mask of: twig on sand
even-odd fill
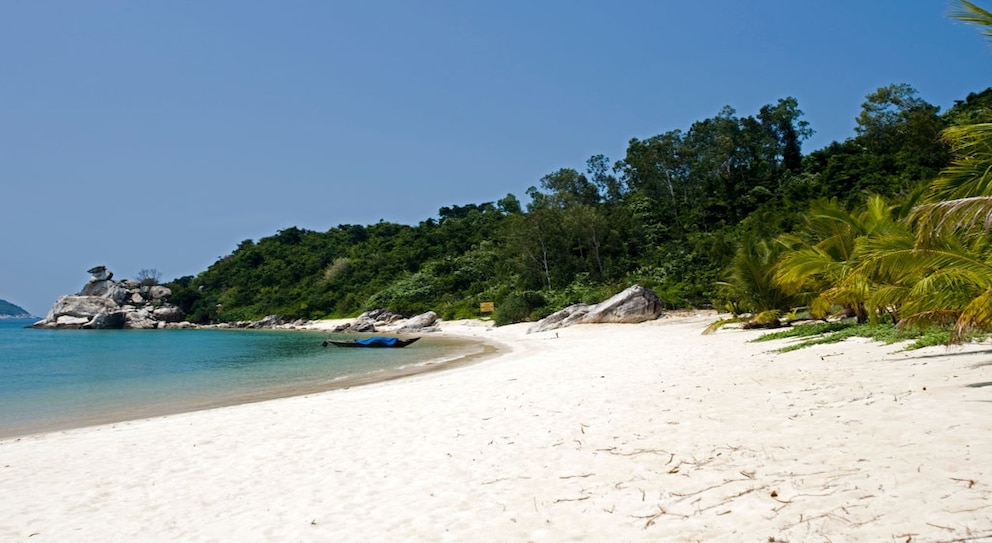
[[[984,541],[988,541],[992,536],[992,532],[987,531],[982,533],[975,533],[959,538],[944,540],[942,540],[938,543],[978,543]]]
[[[967,488],[972,488],[976,483],[976,481],[972,479],[968,479],[956,478],[952,477],[951,480],[961,482],[967,483]]]
[[[802,514],[797,522],[784,526],[784,529],[788,529],[805,523],[807,524],[815,520],[823,518],[831,518],[845,523],[846,524],[856,526],[860,526],[876,520],[881,517],[876,516],[866,521],[855,523],[850,520],[836,514],[833,512],[840,510],[847,514],[849,514],[845,506],[839,506],[839,507],[821,514],[809,517],[806,517]]]
[[[554,503],[568,502],[581,501],[587,500],[591,497],[587,496],[582,496],[584,497],[574,498],[560,498],[555,500]]]
[[[660,455],[669,454],[671,457],[668,463],[670,463],[672,458],[674,458],[674,454],[660,449],[636,449],[630,452],[619,452],[616,447],[611,447],[604,449],[597,449],[598,452],[607,452],[611,454],[622,456],[634,456],[642,454],[653,454]]]
[[[750,479],[728,479],[721,483],[704,488],[697,491],[688,493],[684,493],[672,492],[671,494],[678,497],[685,498],[694,496],[732,483],[748,481]]]
[[[595,475],[594,473],[587,473],[585,474],[569,475],[565,476],[561,476],[558,478],[562,479],[579,478],[584,478],[589,477]]]
[[[643,529],[646,529],[654,524],[656,520],[667,513],[660,505],[657,505],[659,511],[655,514],[644,516],[639,516],[635,515],[634,518],[643,519],[647,519]]]
[[[712,509],[719,506],[724,505],[738,498],[755,491],[766,487],[755,487],[737,493],[724,499],[724,500],[702,508],[697,508],[697,514],[707,510]]]

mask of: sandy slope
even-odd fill
[[[707,337],[700,334],[714,315],[670,317],[638,325],[583,325],[528,336],[525,324],[492,329],[472,323],[444,323],[445,334],[476,335],[505,345],[502,356],[464,368],[327,393],[119,424],[0,441],[0,541],[216,540],[241,541],[992,541],[992,348],[986,345],[896,353],[897,348],[856,340],[781,355],[768,352],[779,344],[747,342],[761,333],[728,329]]]

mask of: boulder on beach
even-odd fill
[[[656,319],[663,314],[664,304],[652,290],[639,285],[635,285],[602,302],[592,306],[577,304],[570,306],[539,321],[528,329],[528,333],[532,333],[556,329],[578,324],[607,323],[637,323]]]
[[[433,311],[429,311],[408,319],[397,331],[397,333],[420,333],[429,332],[437,330],[437,324],[440,320],[437,314]]]

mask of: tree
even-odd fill
[[[773,146],[771,153],[786,171],[794,174],[799,172],[802,164],[802,156],[801,149],[802,141],[812,136],[814,132],[807,121],[800,119],[804,113],[798,108],[798,101],[792,97],[780,99],[775,106],[766,105],[761,108],[758,116],[762,126],[769,134],[769,141]]]
[[[600,195],[605,202],[613,204],[620,201],[624,192],[624,183],[610,172],[609,159],[600,153],[589,158],[586,163],[587,167],[587,171],[593,184],[598,188]],[[615,170],[620,166],[614,166]]]
[[[161,273],[155,269],[141,269],[136,276],[138,283],[143,286],[148,286],[159,285],[161,278]]]
[[[757,313],[789,310],[796,302],[796,298],[785,290],[776,279],[777,265],[782,253],[786,250],[786,246],[773,240],[762,240],[751,237],[744,237],[723,279],[718,283],[720,295],[727,301],[728,308],[735,316],[746,312]]]
[[[785,234],[779,240],[789,248],[778,264],[776,280],[787,292],[807,297],[813,314],[819,317],[826,316],[834,305],[842,306],[860,322],[864,322],[876,316],[868,297],[879,281],[862,266],[867,257],[863,248],[864,240],[886,235],[901,234],[903,240],[911,237],[903,222],[906,206],[893,206],[880,196],[872,196],[862,210],[848,213],[837,201],[821,201],[814,203],[808,214],[808,223],[805,235]]]
[[[954,340],[959,340],[969,328],[992,328],[992,249],[987,231],[992,230],[992,122],[974,122],[947,128],[943,133],[954,157],[951,163],[931,185],[929,202],[914,210],[913,218],[918,228],[917,240],[913,250],[915,269],[932,272],[915,285],[907,304],[912,307],[914,320],[933,320],[953,317],[955,324]],[[987,37],[992,37],[992,14],[967,0],[958,0],[951,17],[978,25]],[[889,256],[883,263],[905,266],[904,252]],[[964,122],[975,121],[965,117]]]

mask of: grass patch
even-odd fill
[[[864,337],[886,344],[910,341],[902,350],[908,351],[933,346],[949,344],[952,330],[948,327],[924,327],[903,329],[893,324],[859,324],[852,322],[834,322],[832,323],[817,323],[800,325],[784,330],[762,335],[752,341],[758,342],[794,338],[799,338],[797,342],[775,350],[774,352],[784,353],[816,345],[837,343],[853,337]],[[965,341],[979,341],[987,338],[987,334],[977,333],[966,337]]]

